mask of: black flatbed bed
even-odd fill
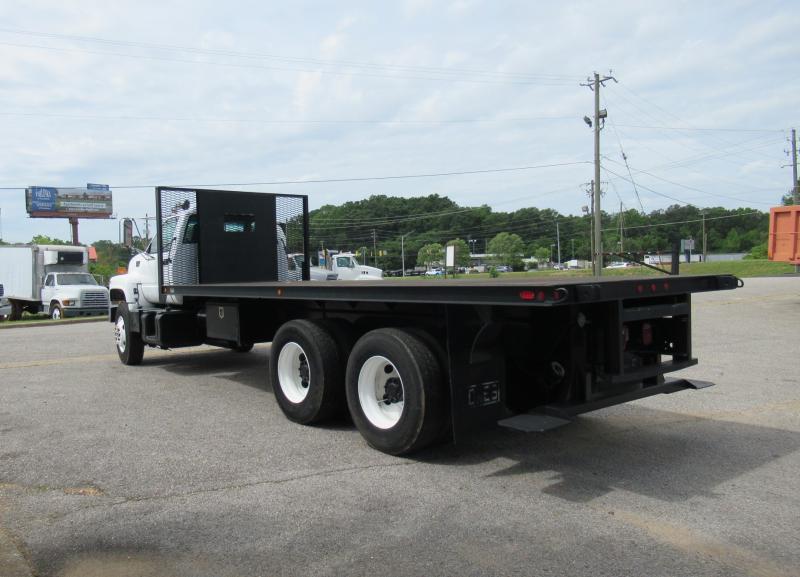
[[[579,277],[549,276],[545,279],[519,278],[479,280],[459,279],[357,281],[317,281],[214,283],[170,286],[164,287],[165,293],[189,297],[306,300],[357,302],[411,303],[489,305],[547,306],[653,296],[661,296],[737,288],[739,281],[734,275],[698,275],[694,276]]]

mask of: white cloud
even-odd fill
[[[758,189],[785,180],[782,133],[768,134],[750,151],[746,141],[760,134],[626,128],[622,125],[781,128],[797,123],[800,81],[792,75],[796,42],[792,27],[800,15],[797,3],[778,3],[769,11],[756,3],[725,4],[608,2],[600,9],[590,1],[556,4],[407,1],[399,5],[362,3],[316,4],[102,2],[95,0],[78,5],[56,1],[0,5],[4,27],[144,43],[128,46],[0,32],[0,113],[23,112],[28,116],[2,115],[5,136],[0,142],[0,186],[36,184],[71,185],[93,180],[115,184],[177,184],[415,173],[516,166],[592,157],[592,137],[580,118],[592,110],[592,93],[578,84],[589,72],[613,69],[620,82],[602,93],[633,168],[661,167],[660,176],[705,190],[760,201],[774,199]],[[376,193],[414,195],[438,192],[465,203],[497,202],[503,210],[533,204],[575,213],[586,200],[579,185],[592,177],[590,166],[458,178],[273,187],[310,194],[311,206],[360,198]],[[0,192],[6,237],[26,241],[32,225],[60,231],[59,224],[19,219],[19,227],[8,220],[20,212],[21,192]],[[118,190],[117,205],[128,214],[152,212],[152,192]],[[249,57],[156,49],[150,43],[246,53]],[[602,136],[604,154],[620,161],[618,136],[608,125]],[[274,123],[288,120],[417,120],[423,123]],[[679,198],[703,196],[653,179],[651,188]],[[86,233],[116,238],[115,223],[92,223]],[[373,63],[378,67],[324,65],[313,60]],[[646,209],[655,209],[672,201],[648,194]],[[632,189],[623,181],[616,182],[621,195],[634,204]],[[742,204],[708,195],[707,204]],[[535,191],[568,190],[534,199]],[[731,154],[714,154],[737,142]],[[24,48],[8,44],[46,46],[52,49]]]

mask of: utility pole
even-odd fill
[[[373,240],[373,266],[377,267],[377,260],[376,239],[376,230],[374,229],[372,230]]]
[[[594,181],[587,184],[587,194],[590,199],[589,205],[583,207],[585,214],[589,215],[590,228],[589,243],[590,247],[589,260],[591,261],[594,254],[594,219],[593,214],[594,192]]]
[[[584,117],[584,121],[590,126],[594,128],[594,203],[593,262],[593,271],[596,276],[602,276],[602,244],[601,231],[602,227],[600,195],[600,132],[603,127],[608,112],[604,109],[600,110],[600,86],[605,87],[605,82],[609,80],[618,81],[611,75],[602,78],[595,71],[593,79],[588,77],[587,83],[581,85],[586,86],[594,91],[595,101],[593,126],[589,117]]]
[[[793,184],[792,188],[793,192],[793,204],[796,206],[800,204],[800,183],[798,183],[797,164],[797,154],[796,131],[793,127],[791,134],[792,156],[792,164]],[[800,264],[795,264],[795,273],[800,272]]]
[[[798,183],[797,164],[797,153],[796,130],[793,128],[791,132],[792,157],[793,179],[793,201],[794,205],[800,204],[800,183]]]
[[[401,235],[401,250],[402,272],[402,277],[406,276],[405,272],[406,270],[405,264],[404,241],[405,236],[407,236],[413,233],[415,231],[411,231]]]
[[[561,256],[560,239],[559,224],[557,219],[556,221],[557,243],[557,248],[558,264],[561,265]]]
[[[705,262],[707,261],[707,245],[706,226],[705,211],[702,214],[702,233],[703,251],[702,261]]]

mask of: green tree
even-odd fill
[[[418,266],[423,266],[428,267],[434,263],[439,263],[442,261],[444,253],[444,249],[442,245],[438,243],[431,243],[423,246],[418,252],[417,261]]]
[[[495,255],[495,259],[500,263],[506,264],[516,269],[522,267],[522,256],[525,248],[525,244],[520,236],[514,233],[500,232],[489,242],[488,251]]]
[[[764,243],[754,246],[748,254],[744,256],[744,259],[760,259],[764,260],[768,258],[768,250],[767,243]]]
[[[36,235],[32,237],[31,244],[50,245],[69,245],[70,242],[59,239],[54,238],[44,235]]]
[[[470,262],[470,253],[468,243],[460,238],[456,238],[447,242],[446,246],[455,246],[455,265],[461,267],[469,266]]]
[[[545,247],[537,248],[534,254],[535,257],[539,263],[546,262],[550,259],[551,249]]]

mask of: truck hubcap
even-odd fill
[[[388,429],[396,425],[400,420],[404,406],[404,391],[402,379],[394,364],[384,356],[373,356],[366,360],[359,373],[358,382],[358,393],[360,406],[366,417],[372,425],[381,429]]]
[[[126,336],[124,319],[121,317],[117,319],[114,330],[115,334],[115,340],[118,350],[122,353],[124,353],[126,348]]]
[[[58,320],[61,318],[61,310],[58,308],[54,308],[51,314],[53,320]]]
[[[278,381],[282,392],[289,401],[296,404],[300,403],[307,397],[311,378],[311,370],[304,350],[297,342],[288,342],[282,347],[278,356]]]

